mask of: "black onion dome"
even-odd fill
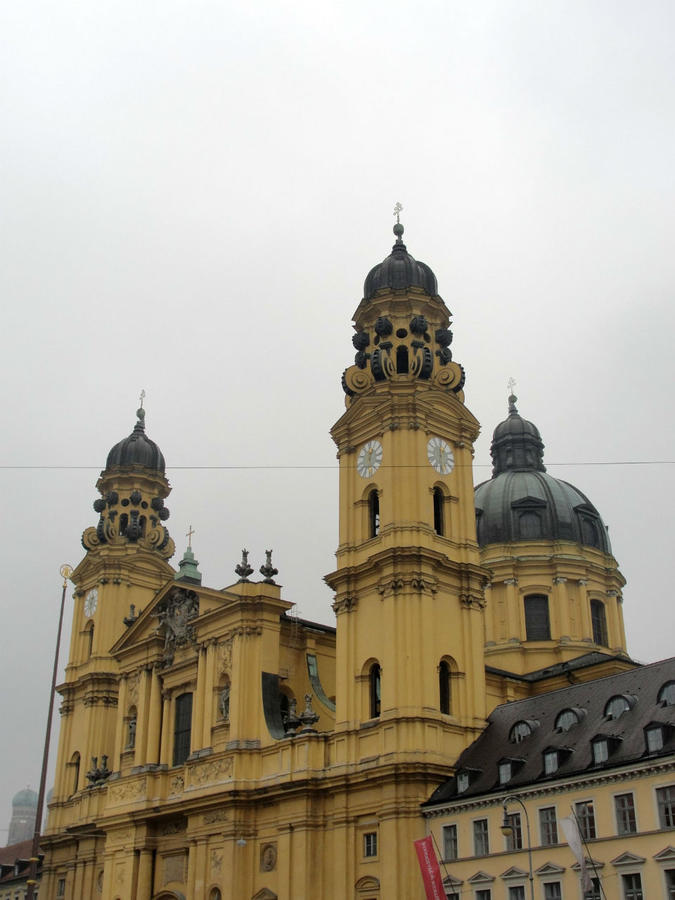
[[[516,408],[516,396],[509,397],[509,415],[494,431],[491,452],[493,463],[493,477],[475,488],[475,498],[478,542],[480,546],[496,543],[539,540],[567,540],[612,553],[606,528],[597,510],[586,496],[574,486],[547,473],[543,461],[544,445],[536,426],[519,415]]]
[[[165,459],[157,444],[147,437],[144,424],[145,410],[141,407],[137,412],[138,419],[131,434],[115,445],[108,454],[106,465],[107,470],[116,467],[122,467],[139,466],[165,474]]]
[[[437,295],[438,291],[436,278],[429,266],[424,263],[417,261],[407,252],[406,246],[401,239],[404,229],[402,225],[396,224],[393,230],[397,238],[390,255],[372,269],[367,276],[364,285],[364,299],[371,299],[380,289],[405,289],[409,287],[417,287],[422,289],[431,296]]]

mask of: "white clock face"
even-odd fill
[[[372,440],[365,444],[359,452],[357,459],[357,470],[360,476],[364,478],[372,477],[380,466],[382,460],[383,452],[382,445],[376,440]]]
[[[444,475],[450,474],[454,467],[454,456],[451,448],[448,443],[439,437],[433,437],[428,441],[427,448],[428,461],[437,473]]]
[[[97,608],[98,596],[98,592],[97,588],[92,588],[86,595],[84,603],[84,609],[85,615],[89,617],[93,616]]]

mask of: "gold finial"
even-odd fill
[[[399,203],[401,202],[396,202],[393,213],[396,217],[397,224],[400,224],[400,212],[403,211],[403,206]]]
[[[73,567],[67,564],[62,564],[59,571],[64,580],[64,588],[67,585],[67,581],[73,573]]]
[[[189,529],[186,535],[188,538],[188,549],[192,549],[191,546],[191,540],[192,536],[195,532],[192,527],[192,525],[189,525]]]

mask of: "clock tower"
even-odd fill
[[[170,513],[164,503],[171,489],[165,475],[165,460],[158,446],[145,434],[145,409],[137,410],[137,421],[131,434],[112,448],[96,486],[101,496],[93,504],[99,523],[83,531],[82,542],[87,554],[70,576],[75,586],[73,620],[69,658],[65,682],[58,687],[62,696],[59,759],[66,762],[57,771],[52,807],[53,822],[58,823],[60,807],[84,787],[96,782],[95,774],[103,781],[108,774],[107,759],[114,756],[118,728],[117,705],[119,682],[118,663],[109,651],[130,624],[149,603],[161,586],[175,576],[168,561],[176,548],[164,524]]]
[[[484,586],[488,576],[480,561],[476,535],[472,470],[473,444],[479,432],[478,422],[464,404],[464,370],[453,358],[449,311],[439,294],[432,269],[410,256],[402,239],[403,225],[395,224],[396,241],[390,255],[366,276],[363,299],[354,314],[355,361],[342,377],[347,409],[332,429],[340,465],[340,523],[336,570],[325,578],[334,591],[337,622],[336,677],[336,732],[342,731],[355,759],[372,754],[389,754],[402,760],[419,752],[431,766],[448,764],[484,727],[486,712],[484,661]],[[351,745],[367,740],[370,745],[359,750]]]

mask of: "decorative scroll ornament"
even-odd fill
[[[189,623],[199,615],[199,599],[195,592],[181,588],[174,588],[159,604],[154,614],[159,620],[160,630],[164,635],[165,641],[163,653],[163,662],[165,666],[172,665],[176,649],[195,642],[196,638],[194,626]]]
[[[157,552],[167,560],[175,553],[175,545],[169,534],[168,529],[160,523],[169,519],[169,512],[162,497],[145,498],[141,491],[135,488],[126,494],[112,490],[95,500],[93,505],[95,512],[99,513],[99,520],[96,526],[87,528],[82,535],[82,543],[85,550],[93,550],[104,544],[122,547],[131,543]]]

